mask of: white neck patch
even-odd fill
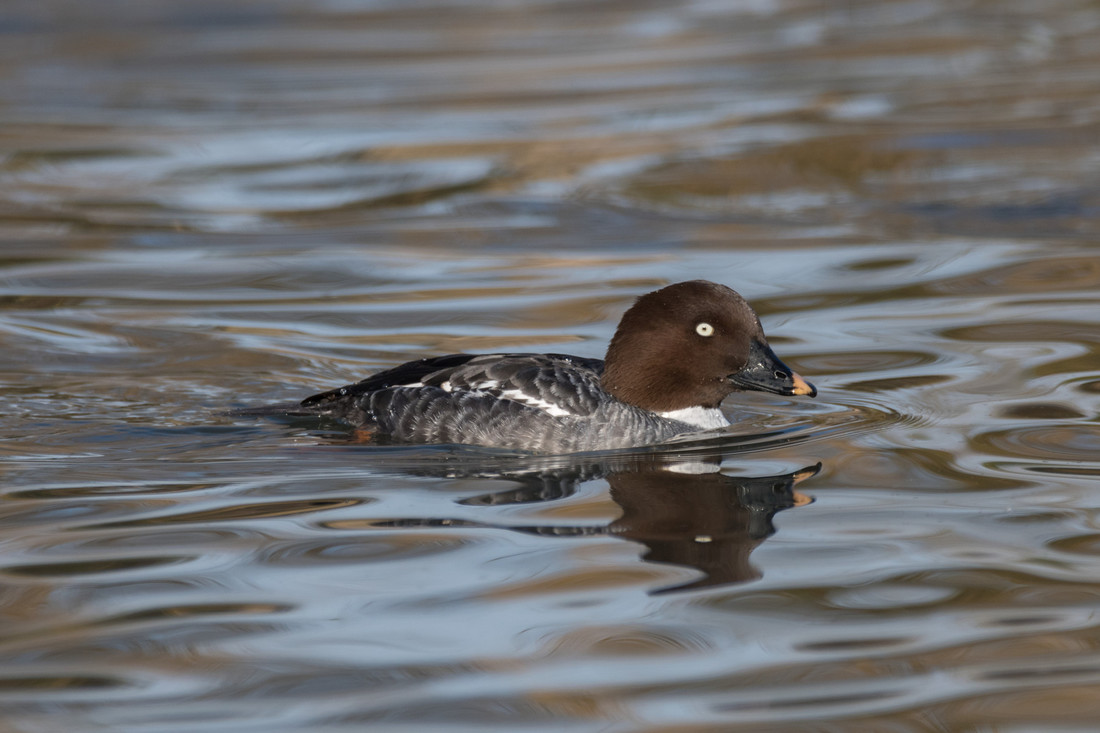
[[[662,417],[687,423],[706,430],[729,426],[729,422],[719,408],[707,408],[699,406],[670,411],[657,413]]]

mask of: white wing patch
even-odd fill
[[[687,461],[672,463],[661,467],[664,470],[678,474],[697,475],[716,473],[720,472],[720,465],[698,461]]]
[[[574,413],[564,409],[559,405],[546,401],[517,389],[509,389],[501,392],[502,397],[542,410],[552,416],[568,416]]]
[[[696,406],[672,411],[657,413],[662,417],[687,423],[705,430],[729,426],[729,422],[720,409]]]

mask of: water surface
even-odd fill
[[[1096,249],[1100,203],[1100,9],[1090,2],[475,2],[45,2],[15,2],[0,21],[0,371],[7,405],[0,423],[0,708],[4,729],[23,731],[1047,731],[1092,730],[1100,713],[1100,424],[1100,261]],[[724,405],[737,425],[726,433],[659,449],[577,457],[536,457],[456,446],[376,448],[333,426],[235,419],[227,409],[300,398],[405,360],[454,351],[551,350],[600,357],[620,315],[641,292],[698,276],[732,285],[753,302],[778,354],[820,388],[816,401],[749,394]]]

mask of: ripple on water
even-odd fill
[[[1085,414],[1066,404],[1050,402],[1028,402],[1024,403],[1005,404],[996,411],[998,417],[1013,419],[1069,420],[1085,417]]]
[[[848,350],[841,352],[835,352],[813,355],[800,355],[798,361],[807,372],[815,375],[836,374],[866,374],[879,371],[903,369],[913,369],[941,362],[943,357],[932,352],[909,350]]]
[[[1026,293],[1042,293],[1078,291],[1086,293],[1100,292],[1100,261],[1093,255],[1081,256],[1043,257],[1026,261],[1006,264],[986,269],[976,273],[935,281],[928,286],[934,291],[947,294],[973,296],[997,294],[1019,295]]]
[[[958,591],[949,587],[893,583],[876,583],[871,585],[848,588],[838,588],[826,595],[829,603],[839,608],[862,609],[866,610],[877,609],[904,609],[942,603],[953,597]]]
[[[110,558],[65,562],[43,563],[28,563],[13,565],[0,566],[0,572],[15,576],[42,578],[67,578],[74,579],[105,574],[114,574],[163,566],[181,564],[195,559],[194,556]]]
[[[252,618],[275,614],[282,614],[291,611],[294,607],[288,604],[277,604],[247,601],[234,603],[222,602],[183,604],[145,608],[103,619],[96,624],[102,626],[125,626],[129,624],[160,622],[174,622],[180,620],[224,620],[228,617],[247,617]]]
[[[273,544],[259,552],[257,562],[267,565],[289,567],[301,567],[340,564],[374,563],[427,557],[453,552],[470,543],[471,539],[454,533],[446,534],[435,532],[404,532],[386,533],[376,531],[367,536],[361,535],[348,538],[321,539],[282,544]]]
[[[1070,424],[1044,425],[1029,425],[979,433],[971,438],[974,448],[988,454],[1023,459],[1062,461],[1072,460],[1080,463],[1083,467],[1100,462],[1100,424],[1075,422]]]
[[[717,645],[701,631],[674,627],[649,626],[632,628],[627,626],[607,627],[593,625],[586,628],[567,630],[546,640],[546,654],[550,657],[576,658],[588,656],[606,658],[652,657],[656,660],[663,656],[689,655],[712,652]]]
[[[7,698],[23,699],[37,692],[48,692],[51,698],[72,697],[65,693],[97,691],[127,687],[128,683],[124,678],[101,675],[67,676],[41,676],[27,675],[25,676],[0,676],[0,699]]]
[[[943,337],[955,340],[982,343],[994,342],[1008,344],[1019,344],[1023,347],[1032,348],[1037,344],[1052,342],[1078,344],[1089,347],[1100,342],[1100,325],[1092,323],[1069,320],[1064,321],[1026,320],[1015,319],[1010,322],[993,322],[947,328],[942,331]]]
[[[340,498],[327,499],[326,498],[246,503],[238,503],[195,511],[159,512],[154,515],[141,517],[134,519],[108,522],[95,525],[99,529],[184,524],[203,524],[211,522],[243,521],[285,517],[293,517],[336,509],[357,506],[364,503],[364,499]]]

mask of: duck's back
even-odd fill
[[[604,361],[562,354],[454,354],[410,362],[370,376],[363,381],[306,398],[300,406],[310,413],[334,417],[375,432],[397,442],[478,444],[543,452],[570,452],[631,446],[657,442],[692,428],[677,421],[664,419],[611,397],[599,384]]]

